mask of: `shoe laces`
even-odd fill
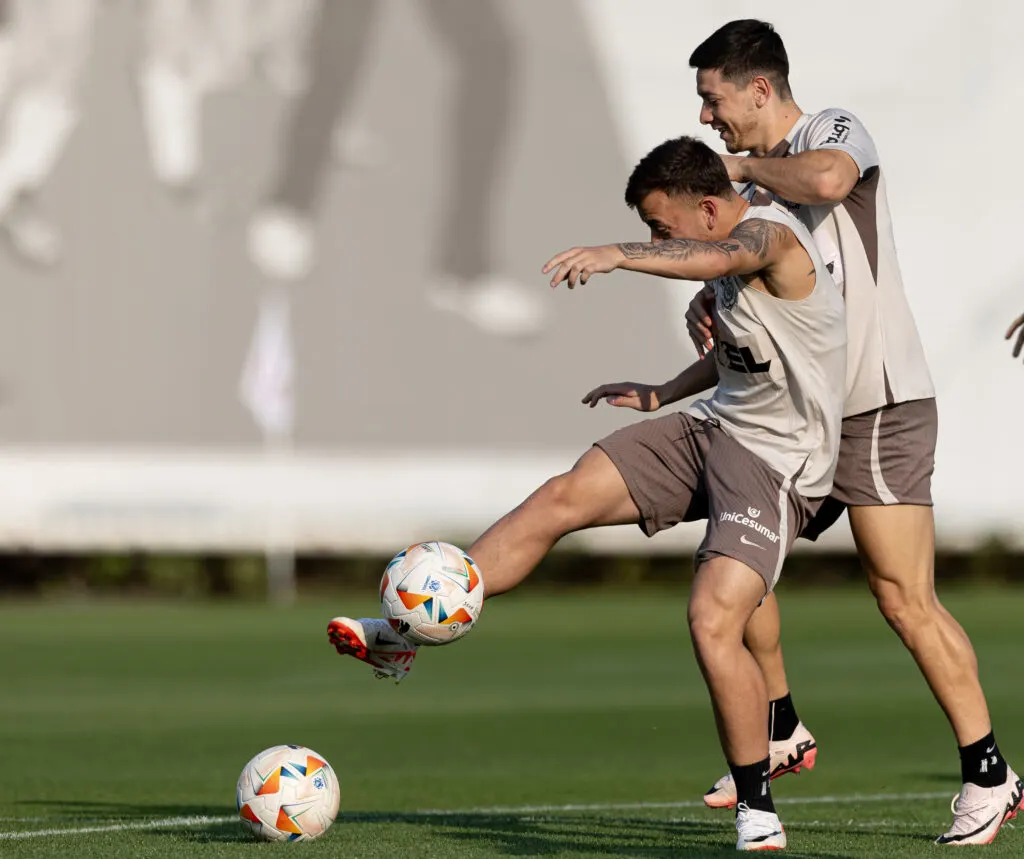
[[[988,790],[985,794],[974,798],[964,796],[962,792],[958,792],[951,800],[950,807],[954,817],[950,833],[962,833],[974,831],[987,823],[991,816],[989,802],[990,798]]]
[[[752,809],[744,801],[737,804],[737,829],[744,838],[749,838],[761,835],[770,835],[778,832],[781,828],[776,814],[768,812]]]

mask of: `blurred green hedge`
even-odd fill
[[[219,597],[262,599],[266,594],[266,562],[262,555],[208,556],[133,553],[129,554],[53,555],[21,553],[0,555],[0,592],[9,595],[48,597],[82,593],[194,598]],[[626,556],[585,554],[559,550],[548,557],[531,578],[531,586],[567,587],[580,586],[625,586],[643,583],[673,583],[690,577],[693,559],[688,555]],[[1024,554],[1010,550],[1004,543],[994,539],[971,552],[942,552],[936,558],[936,579],[942,582],[1024,583]],[[357,554],[353,556],[300,556],[295,563],[299,592],[362,589],[375,590],[389,557]],[[788,586],[836,585],[863,580],[859,562],[853,553],[797,553],[787,560],[784,576]]]

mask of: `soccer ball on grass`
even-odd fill
[[[340,797],[340,786],[334,771],[322,756],[304,746],[280,745],[262,751],[246,764],[238,780],[236,795],[238,812],[244,826],[257,838],[267,841],[295,841],[312,840],[322,835],[332,824],[338,812]]]

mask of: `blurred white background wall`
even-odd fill
[[[622,205],[623,186],[634,161],[663,139],[685,133],[703,135],[688,54],[704,37],[730,18],[761,17],[775,23],[789,50],[795,98],[806,112],[839,105],[860,116],[875,137],[885,167],[904,279],[939,389],[940,435],[934,489],[941,544],[966,545],[996,533],[1020,541],[1024,502],[1016,445],[1024,412],[1024,365],[1013,361],[1001,334],[1024,307],[1024,260],[1016,201],[1015,152],[1024,129],[1016,95],[1023,6],[981,2],[865,3],[828,9],[811,2],[687,4],[664,0],[336,0],[287,6],[267,0],[62,1],[81,6],[72,28],[55,4],[5,3],[0,44],[0,229],[7,240],[0,261],[0,544],[41,548],[254,548],[271,541],[301,549],[387,549],[432,536],[470,537],[607,432],[639,414],[580,407],[578,398],[601,381],[668,379],[692,357],[679,323],[694,287],[616,274],[574,294],[550,293],[538,269],[549,255],[568,246],[644,237],[641,224]],[[695,546],[702,529],[690,525],[648,541],[631,527],[572,538],[576,545],[635,552]],[[848,530],[840,524],[823,544],[849,546]],[[47,63],[53,39],[74,62]]]

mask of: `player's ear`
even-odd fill
[[[758,75],[753,78],[750,84],[752,94],[753,102],[756,108],[763,108],[769,99],[773,89],[771,83],[766,77]]]
[[[709,235],[713,234],[717,225],[719,218],[718,205],[714,197],[703,197],[699,204],[702,220]]]

